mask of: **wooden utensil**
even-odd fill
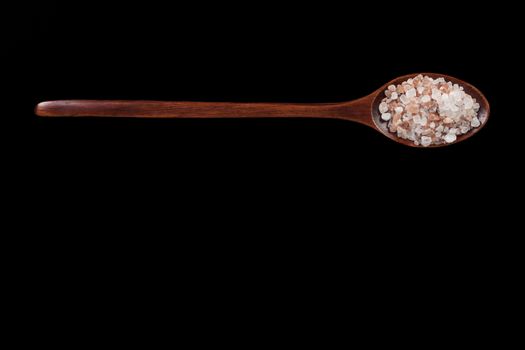
[[[400,138],[395,134],[388,131],[386,122],[380,119],[379,105],[384,97],[384,92],[389,85],[396,85],[418,75],[418,73],[399,77],[385,84],[375,91],[367,96],[349,102],[319,104],[309,103],[240,103],[218,102],[168,102],[164,101],[72,100],[41,102],[36,108],[36,115],[43,117],[121,117],[144,118],[297,118],[323,118],[342,119],[356,122],[369,126],[395,141],[408,146],[417,147],[412,141]],[[472,85],[453,77],[441,74],[429,73],[419,73],[435,78],[443,77],[448,81],[458,84],[480,104],[478,115],[481,125],[465,134],[459,136],[454,143],[460,142],[469,138],[479,131],[486,123],[489,117],[490,109],[489,103],[482,93]],[[445,146],[449,144],[430,145],[430,147],[436,147]]]

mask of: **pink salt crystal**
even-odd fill
[[[449,117],[446,117],[443,121],[443,123],[448,124],[450,124],[454,122],[454,120]]]
[[[397,125],[392,122],[391,121],[388,127],[388,128],[391,133],[395,133],[397,130]]]
[[[419,108],[418,104],[414,103],[410,103],[406,108],[407,112],[413,114],[414,114],[418,113],[419,109]]]
[[[397,101],[393,101],[388,104],[388,110],[392,113],[399,104]]]
[[[392,92],[396,91],[396,86],[394,85],[389,85],[388,87],[388,91],[389,90]]]
[[[428,120],[431,121],[440,121],[441,119],[438,114],[434,113],[430,112],[432,113],[429,113],[429,115]]]
[[[450,87],[446,84],[443,84],[440,88],[441,91],[445,93],[448,93],[450,91]]]
[[[396,124],[397,125],[401,120],[402,114],[398,113],[394,114],[394,115],[392,119],[392,124]]]
[[[410,123],[407,121],[403,121],[400,125],[400,127],[404,129],[405,130],[409,130],[410,128]]]

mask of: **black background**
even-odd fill
[[[498,10],[479,4],[437,7],[432,4],[334,4],[302,3],[288,8],[280,3],[184,3],[148,1],[138,5],[128,2],[47,1],[17,8],[24,18],[4,27],[9,36],[2,52],[10,84],[3,133],[14,179],[8,187],[16,193],[10,207],[21,211],[16,227],[28,233],[22,251],[39,252],[40,262],[29,269],[32,277],[43,282],[68,280],[73,295],[85,277],[109,286],[117,280],[144,278],[146,284],[164,289],[154,281],[164,272],[180,281],[206,280],[211,290],[230,279],[241,279],[252,286],[249,276],[261,278],[272,263],[279,262],[272,274],[283,274],[282,286],[294,275],[297,279],[324,278],[323,285],[331,287],[331,275],[357,273],[351,279],[373,283],[373,275],[394,283],[432,283],[457,271],[456,286],[492,277],[495,261],[511,261],[516,255],[502,253],[511,245],[506,234],[513,214],[506,196],[519,198],[520,137],[510,137],[509,122],[516,117],[509,100],[508,76],[518,73],[514,48],[501,38],[512,39],[514,21],[505,21],[496,32],[490,21],[500,15]],[[424,71],[441,72],[470,82],[484,93],[493,107],[488,125],[472,139],[441,149],[415,149],[398,145],[377,132],[357,124],[332,120],[189,120],[37,119],[32,110],[39,101],[58,99],[159,99],[163,100],[334,102],[362,97],[396,76]],[[477,226],[497,222],[496,231],[479,230]],[[401,279],[396,269],[409,272]],[[444,275],[435,273],[453,265]],[[505,64],[494,61],[495,53]],[[186,293],[199,295],[196,289]]]

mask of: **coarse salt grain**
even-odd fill
[[[427,95],[423,95],[425,96],[422,96],[421,101],[422,103],[426,103],[431,101],[431,97]]]
[[[421,145],[427,147],[425,146],[429,146],[432,142],[432,138],[427,136],[422,136],[421,139]]]
[[[382,113],[381,118],[385,121],[389,121],[391,118],[391,113]]]
[[[455,141],[457,137],[455,136],[457,135],[449,133],[444,137],[444,141],[448,143],[451,143]]]
[[[416,92],[417,93],[415,89],[413,88],[409,89],[406,93],[406,97],[410,99],[416,96]]]
[[[397,85],[390,85],[385,92],[386,98],[380,103],[379,108],[382,120],[388,123],[388,129],[399,137],[413,141],[415,145],[428,146],[455,142],[458,135],[463,135],[472,129],[480,126],[481,122],[477,117],[480,106],[478,102],[464,91],[464,87],[446,81],[442,78],[433,79],[427,76],[419,75]]]

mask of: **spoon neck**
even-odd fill
[[[356,122],[375,128],[374,123],[372,119],[372,104],[376,96],[376,92],[367,96],[343,103],[339,107],[339,111],[342,118],[351,121]]]

